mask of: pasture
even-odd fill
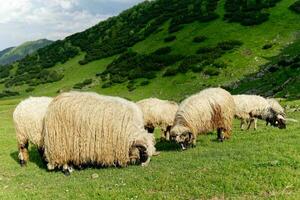
[[[27,167],[21,168],[17,160],[17,147],[12,119],[12,112],[19,100],[5,100],[0,102],[0,199],[120,199],[300,199],[300,144],[300,124],[290,122],[285,130],[265,126],[263,121],[258,122],[258,131],[239,131],[239,121],[235,120],[233,135],[231,139],[222,143],[216,141],[216,133],[198,137],[197,147],[186,151],[181,151],[178,145],[165,142],[160,142],[158,138],[156,148],[162,153],[158,156],[153,157],[148,167],[132,166],[125,168],[106,168],[100,169],[90,168],[73,172],[71,176],[67,177],[60,172],[48,172],[42,163],[35,147],[30,146],[30,160]],[[288,117],[300,120],[300,112],[288,113]],[[159,137],[159,129],[154,133]],[[286,102],[291,105],[296,102]]]

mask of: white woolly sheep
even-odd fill
[[[167,139],[165,140],[169,140],[169,133],[174,121],[175,115],[178,109],[178,105],[177,103],[172,101],[162,100],[155,98],[149,98],[137,102],[137,104],[141,109],[143,113],[145,130],[146,129],[149,133],[154,133],[154,128],[159,127],[161,128],[161,137]]]
[[[148,164],[151,156],[155,153],[154,138],[152,134],[148,134],[144,127],[143,116],[141,111],[136,104],[121,98],[99,95],[95,93],[83,92],[71,92],[67,93],[63,93],[56,97],[50,105],[45,117],[44,129],[45,155],[48,162],[48,169],[51,170],[62,167],[65,174],[70,174],[70,165],[79,166],[88,164],[104,166],[117,166],[124,167],[131,163],[140,162],[144,166]]]
[[[272,107],[266,99],[260,96],[254,95],[233,95],[234,100],[236,105],[236,110],[235,117],[241,120],[241,123],[240,128],[243,129],[245,124],[249,124],[247,129],[249,129],[253,123],[255,131],[257,128],[257,119],[261,119],[266,121],[267,123],[271,123],[271,125],[276,126],[280,128],[285,128],[285,121],[282,115],[272,108]]]
[[[18,155],[21,166],[25,165],[29,159],[28,150],[28,146],[29,142],[37,146],[40,154],[43,155],[42,138],[43,120],[48,107],[52,100],[52,98],[46,97],[30,97],[18,104],[14,111],[13,115],[13,119],[15,127],[17,140],[18,144],[19,155]]]
[[[219,88],[211,88],[203,90],[199,93],[192,96],[183,101],[180,105],[175,117],[174,125],[171,130],[171,138],[181,145],[182,149],[186,149],[187,145],[191,144],[194,146],[196,143],[197,134],[205,134],[212,131],[217,130],[218,134],[218,139],[221,141],[230,137],[232,128],[232,123],[235,111],[235,106],[233,98],[230,93],[223,89]]]

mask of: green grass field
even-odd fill
[[[144,168],[140,166],[131,166],[124,168],[87,169],[79,171],[74,171],[70,177],[66,177],[60,172],[48,172],[41,162],[35,147],[30,147],[30,161],[26,167],[21,168],[17,161],[17,147],[12,119],[12,112],[19,100],[0,101],[0,199],[108,199],[300,199],[300,144],[300,123],[289,123],[286,131],[266,126],[263,122],[258,123],[258,131],[239,131],[239,122],[235,121],[233,135],[231,139],[223,143],[215,142],[216,134],[198,137],[197,147],[186,151],[182,152],[178,146],[168,143],[163,143],[158,140],[157,147],[161,154],[153,158],[149,166]],[[288,117],[300,120],[300,112],[296,113],[288,113]],[[286,104],[297,104],[300,102],[286,102]],[[92,174],[97,174],[99,178],[92,178]],[[155,135],[159,135],[158,129]]]

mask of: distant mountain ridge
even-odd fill
[[[16,47],[12,47],[4,49],[5,50],[0,51],[0,65],[6,65],[10,64],[14,62],[22,59],[28,55],[33,53],[39,49],[49,45],[54,42],[53,41],[45,39],[41,39],[39,40],[33,41],[29,41],[22,44]]]

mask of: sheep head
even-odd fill
[[[188,128],[180,126],[176,126],[172,128],[170,134],[170,138],[172,141],[176,141],[181,146],[182,150],[186,150],[189,145],[193,143],[193,135],[191,131]]]
[[[131,147],[129,153],[130,163],[133,164],[140,164],[147,163],[150,158],[151,155],[149,155],[147,142],[143,140],[136,140]]]

